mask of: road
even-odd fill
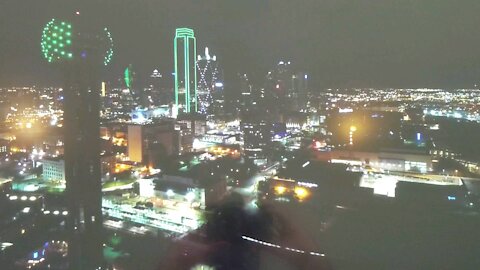
[[[255,210],[257,207],[256,203],[257,195],[256,189],[259,181],[262,181],[269,177],[273,175],[279,167],[280,163],[276,163],[266,168],[261,170],[256,174],[248,179],[244,187],[236,187],[232,188],[232,191],[242,195],[245,201],[245,205],[247,206],[247,210]]]

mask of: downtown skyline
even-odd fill
[[[22,270],[109,270],[166,269],[170,270],[227,269],[247,270],[436,269],[479,269],[480,211],[480,35],[476,35],[480,8],[478,0],[463,0],[460,4],[445,0],[200,0],[90,0],[60,3],[56,0],[0,2],[0,215],[0,268]]]
[[[205,1],[201,3],[187,0],[164,3],[144,0],[141,5],[125,4],[120,8],[111,1],[103,1],[100,6],[90,1],[87,5],[95,4],[95,17],[111,28],[112,34],[117,37],[115,45],[118,53],[111,70],[104,74],[105,80],[114,81],[128,64],[135,66],[139,74],[147,77],[152,70],[157,68],[163,73],[173,72],[172,40],[177,27],[189,27],[195,30],[198,41],[197,48],[209,47],[216,52],[224,67],[226,84],[238,72],[247,72],[255,82],[261,83],[268,69],[280,60],[291,60],[297,67],[310,73],[314,89],[345,87],[425,87],[454,88],[459,87],[474,88],[480,74],[480,50],[476,45],[480,39],[480,35],[476,35],[476,26],[480,21],[476,15],[480,5],[474,1],[463,1],[457,4],[446,1],[403,1],[397,4],[392,1],[363,1],[353,4],[342,1],[306,1],[300,4],[289,1],[244,1],[237,3],[230,1]],[[58,5],[52,1],[26,1],[24,5],[16,5],[9,1],[1,4],[0,45],[0,86],[29,85],[58,85],[60,81],[54,68],[43,66],[37,40],[41,34],[42,22],[55,15],[83,8],[72,5]],[[33,15],[27,10],[38,10]]]

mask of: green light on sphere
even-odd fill
[[[64,22],[53,19],[46,24],[43,30],[41,47],[44,58],[49,62],[54,62],[63,60],[70,59],[69,55],[73,55],[71,46],[71,42],[68,42],[69,40],[65,43],[61,41],[64,39],[68,39],[70,35],[70,32],[66,30],[71,28],[70,24]]]
[[[114,52],[114,48],[113,41],[110,31],[106,28],[104,28],[104,31],[106,35],[107,50],[106,50],[104,58],[104,65],[107,66],[112,60]]]
[[[78,40],[79,36],[83,35],[74,34],[72,25],[68,22],[53,19],[47,23],[43,29],[41,45],[42,54],[47,61],[51,63],[74,59],[76,54],[74,51],[78,52],[81,48],[77,48],[83,44],[82,40]],[[103,28],[103,30],[100,34],[99,42],[100,50],[104,52],[101,59],[105,66],[111,62],[114,54],[113,41],[110,31],[106,28]]]

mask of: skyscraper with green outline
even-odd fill
[[[186,113],[197,112],[198,108],[197,101],[197,82],[196,67],[195,63],[196,59],[196,41],[193,30],[188,28],[177,28],[174,43],[174,54],[175,76],[175,103],[177,111]]]

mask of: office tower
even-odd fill
[[[213,97],[214,91],[216,86],[221,86],[221,82],[218,81],[218,75],[219,75],[217,59],[215,55],[210,56],[208,47],[206,47],[204,56],[199,55],[197,61],[198,83],[198,93],[197,91],[199,113],[204,114],[210,113],[209,109],[213,102]]]
[[[64,21],[53,19],[45,26],[42,37],[42,53],[49,63],[55,63],[64,73],[65,78],[64,93],[64,146],[66,193],[68,204],[68,215],[66,224],[68,233],[68,253],[69,269],[102,269],[105,265],[103,258],[103,227],[101,205],[101,186],[99,120],[101,83],[100,76],[101,67],[109,63],[113,54],[113,43],[110,33],[107,28],[94,28],[90,21],[83,20],[78,11],[72,21]]]
[[[146,81],[147,85],[143,87],[143,91],[140,94],[140,100],[139,104],[144,107],[159,106],[163,102],[168,101],[159,95],[162,93],[160,90],[162,83],[163,76],[158,69],[154,69],[152,73],[148,77]]]
[[[292,79],[291,62],[280,61],[267,75],[267,81],[266,85],[267,93],[267,97],[271,99],[271,105],[282,107],[285,111],[287,103],[287,97],[291,89],[291,77]]]
[[[223,111],[227,114],[232,115],[236,117],[240,117],[242,112],[249,111],[253,103],[259,104],[253,95],[253,87],[245,73],[237,73],[228,80],[228,85],[225,85],[224,96],[224,105]]]
[[[211,106],[211,110],[210,111],[212,115],[219,115],[217,116],[225,115],[225,100],[224,81],[223,72],[221,68],[218,68],[217,76],[217,80],[214,85],[212,94],[212,98],[213,102]]]
[[[290,112],[298,112],[306,110],[308,99],[308,75],[303,72],[295,72],[291,62],[281,61],[267,74],[266,81],[266,97],[271,111],[279,113]]]
[[[137,86],[136,83],[136,74],[131,64],[125,68],[125,69],[123,73],[123,81],[125,85],[126,88],[122,89],[122,94],[131,97],[134,107],[137,105],[141,96]],[[126,97],[125,100],[127,99]]]
[[[131,89],[133,85],[134,78],[134,74],[133,70],[132,65],[130,65],[126,67],[124,71],[124,78],[123,78],[125,85],[128,89]]]
[[[181,144],[181,130],[177,130],[174,122],[170,121],[163,121],[159,123],[142,125],[138,124],[128,126],[128,132],[127,136],[128,144],[128,154],[130,161],[142,163],[151,166],[159,165],[159,157],[166,158],[173,155],[177,155],[180,153],[182,145]]]
[[[289,101],[292,105],[292,111],[299,111],[306,112],[307,108],[309,90],[308,87],[308,74],[303,72],[299,72],[292,75],[292,85],[291,90],[288,96]]]
[[[252,107],[256,107],[257,103],[261,96],[255,97],[251,94],[253,94],[252,90],[253,90],[252,86],[248,78],[247,74],[238,74],[240,81],[240,88],[241,96],[239,100],[240,104],[240,107],[242,111],[248,111],[252,109]]]
[[[267,161],[267,152],[269,147],[271,143],[272,135],[272,126],[271,121],[262,115],[260,115],[258,110],[254,111],[244,112],[242,115],[241,126],[244,142],[244,152],[246,156],[253,160],[254,163],[258,165],[264,165]]]
[[[176,35],[174,41],[174,54],[175,76],[175,102],[176,110],[179,112],[189,113],[198,111],[197,92],[197,77],[195,65],[196,47],[196,41],[193,30],[188,28],[178,28],[176,31]]]

